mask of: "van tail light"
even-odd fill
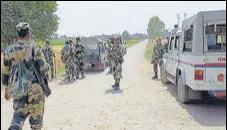
[[[224,74],[220,74],[217,76],[217,80],[220,82],[223,82],[224,80]]]
[[[203,80],[204,78],[204,70],[195,70],[194,73],[194,80]]]

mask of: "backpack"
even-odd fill
[[[31,87],[34,77],[33,73],[29,67],[28,63],[29,61],[19,59],[17,55],[15,50],[15,46],[13,46],[15,58],[17,62],[16,64],[12,66],[11,73],[9,80],[9,87],[8,85],[9,96],[13,98],[14,99],[19,99],[23,97],[24,96],[26,96]],[[26,52],[25,53],[26,55]]]

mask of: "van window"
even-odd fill
[[[180,37],[178,36],[176,36],[175,43],[175,49],[173,50],[179,50]]]
[[[169,50],[173,50],[174,38],[175,37],[171,37],[169,48]]]
[[[165,38],[167,39],[167,42],[164,47],[165,47],[165,50],[168,50],[169,42],[169,37]]]
[[[226,52],[226,25],[216,25],[216,33],[215,30],[215,26],[213,25],[209,25],[211,26],[206,26],[205,29],[205,41],[207,41],[208,51],[209,52]]]
[[[189,29],[184,31],[184,46],[183,51],[188,52],[192,52],[192,46],[193,32],[193,27]]]

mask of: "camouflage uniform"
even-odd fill
[[[115,88],[115,90],[119,89],[119,86],[122,73],[122,63],[124,62],[123,57],[122,50],[122,46],[119,46],[121,45],[115,43],[115,44],[112,49],[112,52],[113,56],[112,54],[113,66],[113,74],[115,82],[115,84],[111,87]]]
[[[14,45],[8,47],[5,51],[4,55],[3,74],[2,83],[6,86],[6,90],[5,94],[13,98],[13,106],[14,112],[10,127],[8,130],[21,130],[25,120],[29,115],[29,122],[32,130],[41,130],[43,123],[44,106],[45,102],[45,96],[42,88],[35,77],[33,72],[29,63],[30,58],[33,58],[37,64],[38,70],[43,74],[43,78],[46,75],[49,69],[49,66],[45,59],[41,49],[37,46],[33,45],[29,40],[23,40],[19,39]],[[18,33],[21,29],[29,29],[29,23],[19,23],[17,26]],[[26,79],[26,74],[30,74],[31,77],[28,79]],[[20,67],[23,65],[26,65],[26,69]],[[27,71],[22,71],[26,73],[21,72],[22,69]],[[30,79],[30,83],[26,82]],[[16,84],[21,82],[23,84]],[[25,93],[20,93],[23,91]],[[33,53],[33,57],[32,56]]]
[[[63,47],[62,54],[63,63],[65,63],[66,74],[66,78],[69,82],[71,79],[74,79],[74,65],[73,54],[72,56],[73,52],[73,49],[71,45],[69,45],[68,41],[67,44]]]
[[[53,58],[55,58],[55,54],[53,48],[49,45],[49,41],[48,40],[46,46],[43,47],[42,50],[45,58],[50,67],[51,71],[51,79],[55,78],[54,77],[54,62]]]
[[[157,79],[158,77],[158,64],[160,67],[160,65],[164,51],[164,49],[161,43],[157,43],[154,47],[153,50],[152,61],[151,62],[153,65],[153,67],[155,75],[153,78],[153,79]]]
[[[71,64],[72,68],[72,72],[73,74],[71,75],[76,76],[76,79],[80,78],[79,77],[79,73],[78,75],[79,70],[77,65],[76,50],[75,45],[74,45],[72,40],[69,40],[70,45],[71,49],[71,56],[72,60],[71,58],[72,62]]]
[[[77,71],[77,76],[79,76],[79,72],[81,72],[81,75],[83,79],[84,77],[84,68],[85,62],[84,64],[85,61],[84,60],[85,56],[84,49],[83,45],[80,43],[80,39],[78,36],[76,40],[77,42],[78,43],[74,44],[75,52],[75,57],[77,66],[79,71]]]
[[[112,73],[112,68],[113,70],[112,63],[111,51],[112,49],[112,44],[109,43],[109,45],[107,49],[108,57],[107,55],[108,61],[108,63],[110,70],[109,72]]]

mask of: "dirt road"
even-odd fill
[[[51,86],[53,90],[53,94],[46,100],[46,104],[44,120],[44,130],[166,130],[164,129],[173,130],[226,130],[226,105],[225,101],[218,100],[212,101],[201,101],[192,105],[182,105],[177,101],[176,94],[176,90],[173,85],[163,86],[159,80],[155,81],[151,80],[152,75],[152,66],[145,60],[144,56],[146,44],[146,41],[145,41],[128,49],[128,53],[125,57],[125,61],[123,65],[123,79],[121,83],[121,91],[115,92],[111,90],[111,86],[114,82],[112,75],[107,74],[108,68],[105,72],[97,73],[86,73],[86,79],[77,81],[75,83],[68,85],[59,85],[60,81],[52,82]],[[2,121],[1,130],[6,130],[10,123],[12,115],[12,102],[8,102],[2,99],[1,104],[1,117]],[[28,121],[25,122],[24,130],[29,129]]]

